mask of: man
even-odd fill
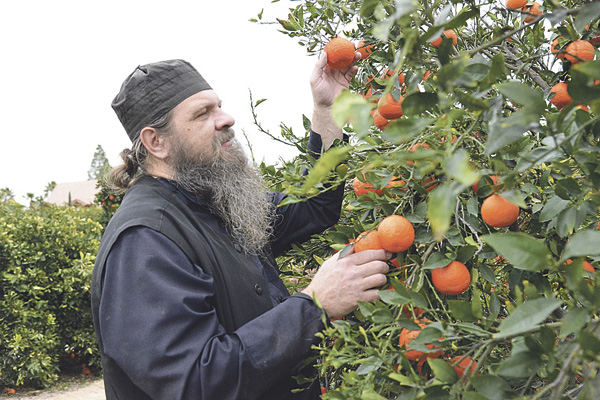
[[[382,250],[350,254],[340,260],[336,255],[324,263],[303,292],[291,297],[279,277],[274,257],[338,221],[343,191],[342,186],[302,203],[276,207],[286,196],[267,192],[256,169],[250,166],[233,133],[234,120],[221,107],[221,100],[192,65],[182,60],[171,60],[140,66],[126,79],[112,105],[134,145],[122,153],[124,164],[113,171],[113,182],[128,190],[121,205],[107,227],[98,254],[92,282],[92,305],[95,328],[102,359],[107,399],[318,399],[319,384],[293,394],[299,386],[293,378],[315,340],[314,335],[322,329],[322,310],[312,301],[316,297],[329,318],[339,317],[355,309],[358,301],[377,300],[377,287],[385,284],[389,254]],[[356,66],[339,71],[328,68],[325,55],[316,65],[311,78],[314,109],[309,149],[317,155],[342,137],[342,132],[333,122],[329,111],[334,99],[356,73]]]

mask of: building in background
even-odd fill
[[[94,204],[95,196],[100,190],[97,186],[97,179],[93,179],[85,181],[57,184],[51,192],[46,201],[49,203],[57,205],[73,205],[88,206]]]

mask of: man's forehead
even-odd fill
[[[187,108],[188,107],[201,107],[221,102],[219,97],[214,90],[206,90],[197,93],[189,97],[179,104]]]

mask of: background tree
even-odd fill
[[[111,170],[111,167],[107,157],[101,145],[98,145],[94,154],[88,174],[88,179],[99,179],[103,177],[107,173]]]
[[[11,189],[7,188],[3,188],[1,189],[0,190],[0,202],[7,202],[11,200],[14,200],[14,194]]]
[[[351,39],[365,54],[349,90],[336,99],[333,118],[352,136],[349,146],[336,147],[314,163],[303,155],[279,168],[261,165],[274,189],[287,191],[291,203],[346,181],[344,208],[340,222],[302,247],[296,247],[279,260],[291,290],[306,282],[306,274],[336,250],[342,256],[367,233],[380,231],[381,222],[393,214],[407,217],[414,229],[414,242],[407,250],[396,252],[389,282],[381,291],[381,302],[360,305],[359,310],[330,325],[314,360],[319,366],[326,399],[421,399],[598,398],[599,311],[600,289],[594,274],[600,260],[600,158],[598,117],[600,110],[600,62],[596,60],[599,32],[600,2],[560,1],[471,1],[348,0],[344,1],[306,1],[291,9],[287,18],[277,20],[284,32],[312,53],[319,53],[334,36]],[[304,138],[292,138],[287,130],[284,139],[301,149]],[[384,114],[399,102],[403,116]],[[301,172],[308,166],[311,172],[304,178]]]

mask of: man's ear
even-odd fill
[[[140,139],[143,144],[149,153],[156,158],[164,161],[168,156],[168,151],[167,140],[166,135],[161,134],[153,128],[149,127],[144,127],[140,133]]]

